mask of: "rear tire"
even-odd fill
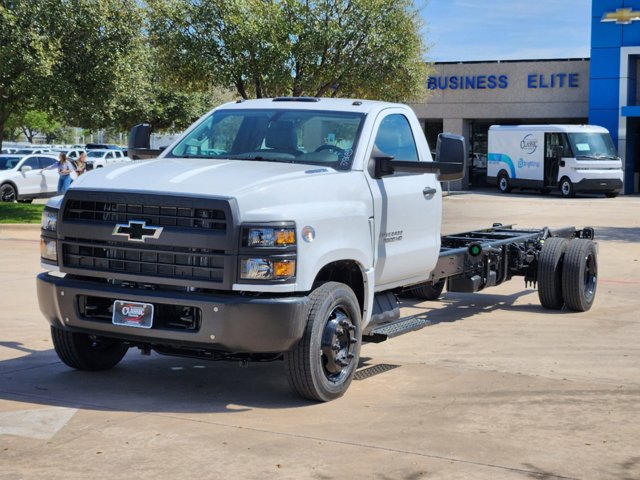
[[[561,195],[565,198],[571,198],[575,197],[575,191],[574,187],[572,183],[567,177],[563,177],[561,181],[559,186]]]
[[[7,202],[14,202],[17,198],[18,194],[16,189],[13,185],[9,183],[5,183],[0,186],[0,201]]]
[[[573,239],[569,244],[566,251],[563,264],[562,279],[562,288],[565,304],[570,310],[581,312],[589,310],[594,302],[597,285],[597,254],[595,245],[591,240],[585,239]]]
[[[117,340],[106,338],[90,336],[86,334],[65,331],[59,328],[51,326],[51,334],[55,350],[60,359],[68,366],[75,369],[89,371],[97,371],[111,369],[120,362],[128,350],[128,346]]]
[[[546,239],[544,243],[538,259],[537,275],[538,289],[538,294],[542,308],[553,310],[561,310],[565,302],[563,297],[562,282],[563,261],[566,249],[569,242],[567,239],[558,237],[551,237]]]
[[[611,191],[613,192],[606,192],[605,195],[608,198],[614,198],[618,196],[619,194],[619,192]]]
[[[345,284],[334,282],[327,282],[311,292],[306,327],[303,337],[292,350],[284,354],[288,380],[293,390],[306,399],[326,402],[342,396],[348,388],[353,378],[358,364],[362,334],[361,329],[361,315],[359,303],[353,291]]]
[[[509,177],[507,173],[503,172],[499,175],[498,180],[498,188],[501,193],[507,193],[511,192],[512,188],[509,181]]]

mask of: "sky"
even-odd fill
[[[426,56],[428,61],[465,61],[566,58],[588,58],[590,54],[591,0],[422,0],[421,11],[425,24],[425,37],[429,50]]]

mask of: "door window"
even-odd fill
[[[414,137],[408,120],[403,114],[393,114],[384,118],[381,123],[378,130],[375,141],[375,146],[384,154],[392,157],[396,160],[407,161],[418,161],[418,155]]]
[[[25,160],[21,167],[26,166],[28,166],[35,170],[40,168],[39,165],[38,158],[36,157],[32,157]]]
[[[51,158],[45,157],[40,157],[38,158],[39,162],[39,168],[46,168],[51,166],[56,163],[56,160]]]

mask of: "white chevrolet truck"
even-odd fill
[[[536,229],[520,230],[498,224],[486,229],[441,237],[441,181],[461,178],[465,169],[466,150],[464,138],[445,134],[439,139],[434,162],[417,117],[408,106],[370,101],[287,97],[244,101],[220,106],[200,119],[156,159],[109,167],[80,177],[64,196],[51,199],[42,213],[41,260],[47,271],[37,277],[39,307],[50,324],[55,351],[67,366],[85,371],[113,368],[133,346],[142,351],[212,360],[284,360],[292,388],[304,398],[325,402],[343,395],[355,374],[362,343],[379,341],[426,326],[424,318],[402,317],[398,297],[407,296],[436,300],[445,286],[450,292],[476,292],[518,276],[537,287],[543,308],[585,311],[594,301],[597,278],[596,248],[591,228]],[[131,130],[130,152],[148,146],[149,130],[143,124]]]

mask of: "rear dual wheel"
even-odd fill
[[[538,293],[541,304],[544,308],[558,310],[565,306],[570,310],[582,312],[590,309],[595,298],[597,283],[597,256],[595,244],[591,240],[585,239],[574,239],[570,241],[563,238],[551,237],[544,242],[542,250],[538,259]]]

